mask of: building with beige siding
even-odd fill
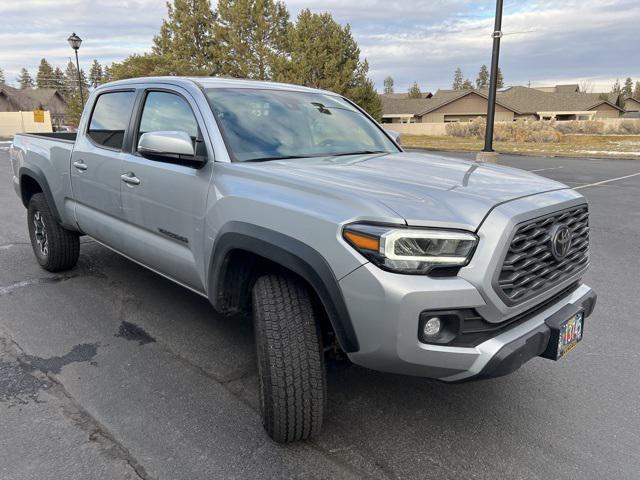
[[[625,111],[630,112],[640,112],[640,99],[638,99],[631,97],[627,97],[625,100]]]
[[[18,89],[5,85],[0,85],[0,112],[27,112],[40,109],[50,112],[51,121],[54,126],[64,125],[67,106],[65,99],[57,89]]]
[[[620,117],[625,111],[618,106],[618,94],[581,93],[576,85],[559,85],[555,87],[545,87],[533,88],[517,86],[498,91],[496,107],[496,121],[511,121],[519,119],[531,119],[578,120]],[[383,110],[383,123],[436,123],[463,122],[486,116],[488,101],[487,90],[439,90],[433,94],[426,95],[422,98],[410,99],[405,95],[399,94],[381,95]]]

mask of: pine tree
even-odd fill
[[[496,84],[498,89],[504,88],[504,78],[501,70],[498,66],[497,79],[497,80]]]
[[[453,90],[461,90],[464,82],[464,76],[462,71],[460,67],[458,67],[455,71],[454,76],[454,80],[452,86]]]
[[[94,88],[95,88],[101,84],[103,80],[103,69],[100,63],[95,59],[94,59],[91,66],[89,73],[89,85]]]
[[[474,88],[472,81],[469,79],[465,79],[462,85],[462,90],[473,90]]]
[[[121,62],[113,62],[105,71],[105,75],[109,81],[137,77],[172,75],[182,75],[197,74],[190,67],[183,63],[183,67],[174,62],[168,57],[152,53],[146,53],[142,55],[136,54],[131,55]]]
[[[88,78],[85,71],[82,68],[80,71],[80,76],[82,84],[82,87],[85,94],[84,96],[87,97],[86,93],[88,92],[89,88],[89,83]]]
[[[368,78],[368,62],[360,60],[360,51],[348,25],[340,26],[329,13],[316,14],[305,8],[299,14],[296,23],[289,28],[289,54],[278,58],[274,64],[273,75],[274,80],[330,90],[350,98],[377,119],[381,110],[380,100],[373,87],[373,83]]]
[[[101,78],[101,83],[105,83],[111,81],[112,79],[112,71],[111,66],[107,65],[103,68],[102,80]]]
[[[391,76],[387,76],[384,80],[384,91],[383,89],[384,94],[390,94],[394,93],[394,81],[392,77]]]
[[[73,62],[69,61],[66,69],[64,75],[64,82],[63,91],[67,94],[71,95],[72,94],[79,93],[79,89],[78,70]],[[85,72],[81,69],[80,72],[80,80],[82,83],[83,92],[87,92],[89,85]]]
[[[214,26],[214,32],[217,55],[220,64],[221,74],[234,77],[259,79],[264,80],[271,78],[274,64],[288,53],[288,47],[289,12],[283,2],[274,0],[219,0],[217,8],[217,20]]]
[[[382,104],[379,96],[375,88],[373,81],[368,77],[369,67],[367,60],[362,61],[356,70],[350,87],[346,92],[346,96],[352,100],[371,115],[375,120],[380,121],[382,117]]]
[[[412,85],[409,87],[408,92],[408,98],[422,98],[422,93],[420,88],[416,81],[414,81]]]
[[[68,124],[77,127],[79,123],[82,112],[84,107],[78,90],[69,94],[65,95],[66,105],[65,117]],[[85,103],[87,99],[87,96],[85,93],[84,97]]]
[[[214,61],[214,51],[213,28],[216,17],[209,0],[173,0],[173,3],[167,1],[168,19],[164,19],[159,32],[153,40],[152,54],[130,56],[125,61],[130,60],[129,64],[135,64],[136,68],[153,65],[153,69],[181,75],[200,74],[208,75],[217,70]],[[126,75],[126,70],[120,69],[119,75]]]
[[[4,72],[2,68],[0,68],[0,85],[5,85],[6,82],[5,81]]]
[[[624,85],[622,89],[622,93],[625,98],[627,97],[631,97],[633,93],[633,82],[631,78],[627,77],[625,81]]]
[[[53,88],[55,88],[61,92],[64,92],[65,86],[65,76],[63,71],[58,67],[56,67],[52,74],[53,78]]]
[[[475,82],[476,83],[476,87],[477,89],[481,89],[488,88],[489,82],[489,76],[490,78],[489,72],[487,66],[483,64],[480,69],[478,76]]]
[[[20,89],[24,89],[33,88],[34,86],[34,82],[32,78],[27,69],[23,67],[20,72],[20,76],[16,79],[20,86]]]
[[[55,80],[53,75],[54,71],[52,67],[45,58],[42,58],[40,62],[36,78],[36,83],[38,88],[55,88]]]
[[[633,96],[634,98],[640,100],[640,81],[636,81]],[[3,77],[0,76],[0,78],[3,82]]]

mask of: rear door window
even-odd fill
[[[118,92],[106,93],[99,96],[96,102],[91,118],[87,134],[97,144],[105,147],[114,149],[121,150],[124,142],[125,132],[129,122],[135,98],[135,92],[131,91]]]

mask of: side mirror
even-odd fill
[[[393,130],[385,129],[385,130],[392,138],[399,146],[401,143],[401,134],[398,132]]]
[[[178,161],[183,160],[201,163],[196,157],[192,138],[185,131],[155,131],[142,134],[139,140],[137,150],[142,156],[153,158],[162,157]]]

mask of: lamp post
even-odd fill
[[[497,83],[499,64],[500,42],[502,35],[502,22],[503,0],[497,0],[496,5],[495,24],[494,31],[492,35],[493,39],[493,47],[491,65],[490,81],[488,101],[487,120],[483,152],[493,152],[493,136],[495,115],[497,88]]]
[[[83,95],[81,75],[79,65],[78,55],[78,51],[82,43],[82,39],[78,36],[74,32],[67,40],[72,49],[75,51],[76,62],[78,78],[79,87],[81,99],[82,104],[84,105],[84,100]]]

